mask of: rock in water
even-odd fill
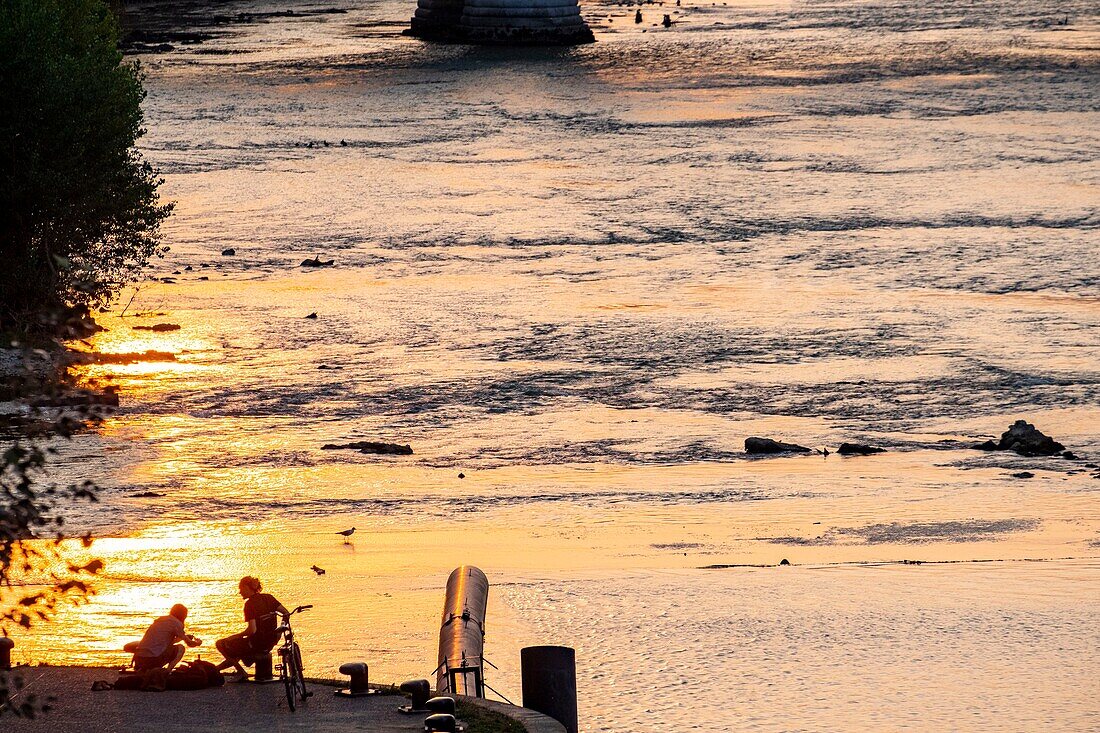
[[[235,256],[236,252],[234,248],[227,248],[220,253],[224,256]]]
[[[325,267],[334,265],[334,260],[322,260],[319,258],[308,258],[302,261],[300,266],[305,267]]]
[[[322,446],[322,450],[338,450],[342,449],[353,450],[358,450],[363,453],[368,454],[401,455],[412,455],[413,451],[410,444],[403,445],[391,443],[369,441],[359,441],[345,444],[326,444]]]
[[[1028,456],[1050,456],[1065,450],[1065,446],[1055,441],[1038,430],[1031,424],[1023,420],[1017,420],[1007,431],[1002,434],[998,447],[999,450],[1011,450],[1021,455]]]
[[[415,13],[405,34],[432,41],[502,45],[571,45],[594,42],[594,36],[582,17],[577,0],[418,0]]]
[[[798,445],[779,442],[768,438],[750,437],[745,440],[745,449],[747,453],[752,454],[808,453],[812,452],[810,448]]]
[[[146,330],[156,332],[167,332],[180,330],[181,326],[177,324],[165,323],[159,323],[151,326],[138,325],[133,327],[134,330]]]
[[[862,444],[850,443],[842,443],[838,449],[838,453],[842,455],[868,455],[885,452],[885,449]]]

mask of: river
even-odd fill
[[[172,252],[111,308],[91,346],[104,352],[170,351],[176,360],[89,367],[83,376],[119,384],[122,405],[99,430],[67,446],[55,476],[98,480],[103,501],[71,522],[102,537],[90,549],[108,562],[96,596],[18,643],[25,661],[123,663],[120,647],[177,600],[191,606],[190,627],[208,642],[240,626],[236,579],[251,573],[286,604],[314,603],[297,625],[308,673],[330,677],[341,662],[363,659],[377,682],[431,676],[445,577],[457,564],[476,564],[489,575],[488,684],[519,703],[519,647],[549,642],[577,648],[582,731],[1097,730],[1100,719],[1100,280],[1100,15],[1094,2],[849,0],[655,3],[641,6],[582,2],[598,42],[564,50],[431,45],[400,36],[414,5],[393,0],[222,2],[215,18],[199,3],[152,3],[133,10],[137,22],[204,35],[139,58],[147,74],[145,155],[160,168],[176,211],[164,230]],[[970,449],[1024,417],[1082,458],[1030,458]],[[832,453],[757,459],[743,453],[744,438],[770,435]],[[411,444],[413,456],[366,456],[321,445],[365,439]],[[859,458],[835,454],[841,441],[870,442],[888,452]],[[180,324],[176,332],[133,329],[157,323]],[[356,526],[350,546],[333,533]],[[299,266],[317,256],[332,267]]]

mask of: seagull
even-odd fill
[[[344,536],[344,543],[348,545],[350,536],[355,532],[355,527],[349,529],[335,533]]]
[[[324,575],[326,571],[324,569],[312,564],[311,568],[316,574],[320,575]]]

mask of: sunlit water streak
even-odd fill
[[[583,730],[746,730],[1089,730],[1100,726],[1096,621],[1100,607],[1100,482],[1085,464],[1100,457],[1100,248],[1098,242],[1097,12],[1093,4],[837,2],[646,5],[638,27],[631,6],[584,4],[600,42],[572,50],[514,50],[425,45],[396,35],[411,5],[341,0],[296,8],[345,7],[348,13],[217,25],[209,42],[142,59],[149,74],[147,154],[163,168],[177,211],[166,232],[173,251],[158,273],[178,281],[143,283],[124,317],[116,306],[93,346],[108,352],[170,351],[177,361],[88,368],[87,375],[120,383],[123,406],[97,433],[78,439],[58,477],[94,477],[105,486],[102,503],[74,523],[110,536],[92,548],[109,562],[99,596],[19,645],[26,659],[124,661],[117,649],[175,600],[190,604],[194,629],[208,641],[238,626],[237,577],[258,573],[284,602],[317,604],[299,623],[309,669],[330,675],[346,659],[366,658],[377,680],[429,675],[446,573],[462,561],[481,565],[493,583],[487,652],[501,668],[493,686],[518,698],[518,648],[534,642],[577,646]],[[817,447],[859,438],[891,449],[880,457],[748,460],[740,450],[746,435],[771,435]],[[968,451],[1025,416],[1085,457],[1079,462]],[[381,458],[319,447],[361,438],[413,444],[414,456]],[[990,564],[865,565],[901,560],[1007,560]],[[699,569],[707,566],[773,564],[784,558],[814,567]],[[180,331],[152,334],[131,326],[178,322]],[[316,272],[297,266],[317,254],[337,263]],[[345,548],[333,531],[355,525],[355,545]],[[652,25],[667,11],[678,22],[667,32]]]

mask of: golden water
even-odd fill
[[[229,25],[203,45],[142,58],[149,74],[147,155],[163,168],[177,211],[166,231],[172,251],[153,280],[125,293],[90,346],[106,352],[172,351],[178,361],[88,368],[84,376],[119,383],[123,407],[96,433],[67,446],[57,478],[93,478],[105,486],[101,503],[72,522],[101,536],[90,550],[108,562],[97,596],[18,641],[17,658],[29,661],[124,663],[120,647],[176,601],[191,607],[190,629],[210,643],[241,626],[237,578],[256,574],[285,605],[315,604],[297,625],[309,674],[332,676],[340,662],[363,659],[378,682],[431,676],[445,577],[459,563],[481,566],[492,582],[486,654],[497,666],[488,683],[519,702],[519,647],[544,642],[577,647],[582,730],[1090,730],[1100,727],[1100,510],[1094,461],[1100,458],[1100,253],[1097,240],[1096,8],[1079,1],[1050,14],[1042,3],[747,3],[644,6],[645,25],[632,24],[633,7],[584,4],[600,42],[567,51],[432,47],[395,35],[411,5],[346,1],[349,13]],[[967,450],[1023,416],[1085,458],[1080,463]],[[752,434],[822,447],[859,439],[889,448],[882,456],[745,459],[740,446]],[[412,444],[414,456],[367,456],[319,447],[364,438]],[[665,33],[648,25],[667,10],[684,22]],[[160,321],[183,326],[161,335],[132,329]],[[297,265],[318,253],[336,266],[310,271]],[[351,546],[333,533],[356,526]]]

